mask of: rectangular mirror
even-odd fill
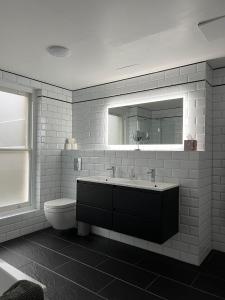
[[[176,98],[178,99],[173,99],[144,103],[140,103],[132,105],[113,107],[108,109],[108,145],[136,145],[140,144],[144,145],[165,144],[183,144],[183,98]]]

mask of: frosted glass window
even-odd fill
[[[29,175],[29,165],[31,152],[31,148],[28,131],[29,119],[29,99],[27,96],[19,95],[15,93],[0,91],[0,208],[20,204],[27,203],[29,200],[29,188],[30,184]]]
[[[29,197],[28,198],[29,186],[29,153],[25,151],[2,151],[0,154],[0,207],[5,206],[21,203],[27,202]]]
[[[6,148],[10,147],[21,148],[27,148],[28,141],[27,137],[28,125],[28,98],[25,96],[4,92],[0,91],[0,148]]]

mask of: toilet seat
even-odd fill
[[[75,199],[63,198],[59,198],[61,199],[51,200],[44,203],[44,208],[48,210],[60,211],[64,211],[72,209],[76,207],[76,201]]]

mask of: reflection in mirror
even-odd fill
[[[177,99],[172,99],[154,102],[142,103],[127,106],[113,107],[108,109],[108,144],[111,145],[157,144],[183,144],[183,98],[179,98]]]

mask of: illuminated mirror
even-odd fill
[[[108,145],[154,145],[177,144],[183,144],[183,98],[179,98],[177,99],[172,99],[160,101],[144,103],[140,103],[132,105],[114,107],[108,108]]]

